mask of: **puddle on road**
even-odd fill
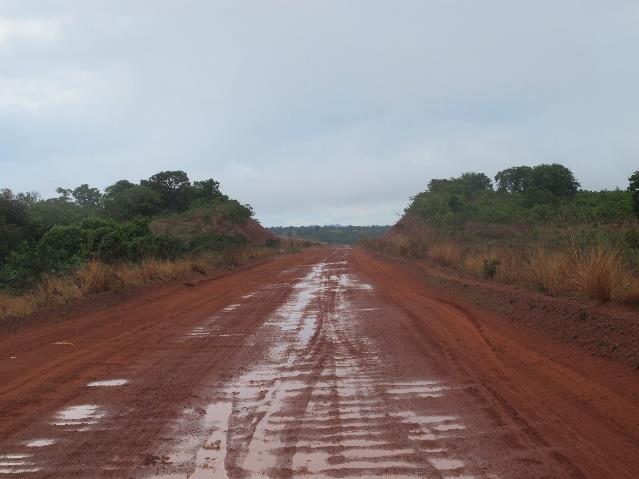
[[[91,382],[86,385],[89,387],[113,387],[120,386],[124,385],[128,383],[128,379],[113,379],[109,380],[103,380]]]
[[[27,447],[46,447],[55,444],[56,440],[52,439],[38,439],[36,440],[29,441],[23,444]]]
[[[446,449],[439,441],[447,439],[446,431],[463,430],[459,416],[446,414],[423,414],[423,402],[440,401],[437,411],[445,410],[445,396],[450,388],[439,381],[429,380],[396,382],[385,376],[375,359],[376,346],[370,338],[362,337],[356,325],[356,315],[361,311],[373,311],[379,308],[356,308],[352,300],[371,291],[374,287],[345,272],[348,261],[314,264],[305,276],[292,286],[293,290],[288,300],[275,311],[255,334],[278,337],[277,343],[270,348],[268,358],[257,367],[246,372],[216,392],[216,401],[206,408],[199,420],[200,440],[185,439],[173,449],[173,465],[192,470],[177,477],[200,478],[224,478],[227,468],[239,477],[329,477],[357,474],[361,477],[441,477],[443,473],[464,474],[464,462],[446,457]]]
[[[35,465],[31,460],[31,454],[6,454],[4,455],[0,455],[0,474],[18,474],[39,472],[40,468]]]
[[[434,458],[429,460],[433,465],[433,466],[439,470],[451,470],[464,468],[465,464],[463,461],[455,459],[442,459]]]
[[[57,413],[54,422],[51,424],[58,426],[83,426],[96,424],[106,415],[103,408],[97,405],[80,405],[67,408]]]
[[[207,407],[203,421],[206,431],[208,431],[208,436],[204,442],[196,451],[195,458],[195,471],[187,477],[190,479],[220,479],[227,478],[224,462],[227,449],[226,438],[228,430],[228,421],[231,416],[232,406],[231,402],[222,402],[212,404]]]
[[[441,424],[433,427],[434,430],[439,431],[461,430],[465,429],[465,426],[461,424]]]

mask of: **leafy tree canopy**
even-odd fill
[[[159,195],[161,208],[166,211],[182,211],[187,208],[192,197],[193,192],[190,181],[187,174],[183,171],[179,170],[173,171],[163,171],[152,176],[149,179],[140,181],[141,186],[149,188],[154,191]]]
[[[101,205],[102,195],[99,190],[100,189],[89,187],[89,184],[83,184],[78,187],[74,189],[71,193],[75,201],[75,203],[84,208],[98,209]]]

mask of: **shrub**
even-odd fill
[[[73,269],[83,262],[87,258],[88,252],[88,242],[86,232],[78,226],[72,225],[57,225],[50,229],[41,239],[37,247],[37,254],[46,269],[52,271],[61,271]]]
[[[113,230],[106,233],[102,238],[97,249],[96,255],[98,259],[107,263],[114,263],[126,257],[128,250],[128,244],[126,236],[122,230]]]
[[[488,279],[492,279],[494,278],[501,263],[498,259],[492,259],[484,258],[483,262],[481,274],[482,277]]]

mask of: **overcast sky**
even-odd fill
[[[123,178],[137,181],[163,169],[183,169],[194,179],[217,178],[226,194],[252,204],[264,225],[333,224],[387,224],[395,221],[411,196],[424,189],[430,177],[447,177],[474,170],[491,175],[511,165],[559,162],[571,167],[585,188],[626,188],[628,175],[639,167],[639,1],[537,0],[299,1],[72,0],[62,1],[0,0],[0,185],[17,191],[36,190],[50,197],[56,186],[72,187],[85,182],[102,188]]]

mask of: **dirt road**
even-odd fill
[[[639,470],[639,374],[620,365],[594,358],[565,344],[549,344],[490,315],[446,301],[438,292],[429,290],[410,267],[348,248],[316,248],[195,285],[162,287],[105,310],[80,314],[68,320],[34,325],[0,336],[0,474],[14,477],[217,478],[272,477],[573,478],[636,478]]]

